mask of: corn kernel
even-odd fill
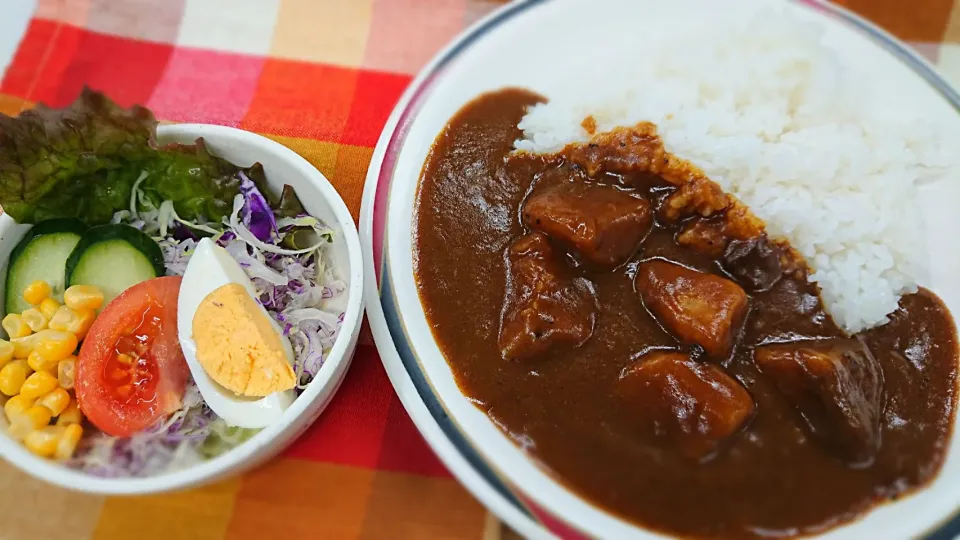
[[[81,424],[83,421],[83,416],[76,401],[75,400],[71,400],[67,407],[57,418],[56,424],[59,426],[65,426],[71,424]]]
[[[0,371],[0,392],[8,396],[13,396],[19,393],[28,375],[26,363],[21,361],[15,361],[7,364]]]
[[[38,399],[35,404],[41,406],[48,408],[55,417],[61,414],[68,406],[70,404],[71,398],[68,392],[61,388],[56,388]]]
[[[28,366],[35,371],[55,372],[58,366],[58,362],[52,362],[46,359],[34,350],[28,355],[27,362]]]
[[[49,322],[48,327],[53,330],[71,332],[78,336],[78,339],[82,339],[92,325],[96,317],[95,311],[86,309],[79,310],[75,310],[65,306],[60,306]]]
[[[78,340],[75,334],[69,332],[52,330],[46,330],[38,335],[34,351],[40,355],[46,360],[53,361],[59,361],[72,355],[76,349],[78,344]]]
[[[75,382],[76,358],[74,355],[58,362],[57,371],[58,382],[60,387],[68,390],[74,388]]]
[[[40,304],[44,300],[49,297],[52,291],[50,286],[46,281],[40,280],[36,280],[28,285],[23,292],[23,298],[30,304],[35,306]]]
[[[56,299],[52,298],[48,298],[43,300],[38,307],[40,311],[48,321],[52,318],[57,311],[60,306],[60,304]]]
[[[65,330],[76,335],[78,340],[83,339],[86,335],[96,318],[96,314],[94,310],[70,310],[73,312],[73,316],[66,326]]]
[[[60,437],[54,457],[58,460],[65,460],[72,457],[78,445],[83,432],[82,426],[79,423],[66,426]]]
[[[0,321],[0,325],[5,330],[11,339],[29,336],[33,332],[30,328],[22,319],[20,315],[12,313],[7,315]]]
[[[4,340],[0,339],[0,368],[6,364],[13,359],[14,355],[14,346],[11,342]]]
[[[41,429],[37,429],[30,432],[24,437],[24,444],[27,449],[39,457],[49,458],[54,456],[57,452],[59,448],[59,444],[65,432],[65,427],[47,426]]]
[[[4,406],[4,410],[6,414],[8,421],[12,421],[14,417],[18,416],[28,409],[32,407],[34,404],[33,400],[27,399],[20,395],[15,395],[7,400]]]
[[[58,331],[67,331],[67,326],[72,320],[75,315],[74,311],[68,307],[63,305],[58,307],[54,315],[50,318],[48,326],[50,329]]]
[[[16,359],[26,359],[33,350],[36,343],[36,335],[29,335],[31,336],[11,339],[10,342],[13,346],[13,357]]]
[[[64,297],[64,303],[73,310],[97,310],[103,303],[104,297],[103,292],[96,287],[91,285],[74,285],[65,290]]]
[[[13,418],[10,423],[9,432],[10,436],[18,441],[22,440],[32,431],[39,429],[48,425],[52,417],[49,410],[45,407],[33,406]]]
[[[37,371],[26,378],[20,389],[20,395],[28,399],[37,399],[54,390],[58,385],[58,381],[53,375],[46,371]]]
[[[48,321],[46,317],[42,314],[38,308],[30,308],[21,312],[21,320],[34,332],[38,332],[47,328]]]

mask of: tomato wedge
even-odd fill
[[[177,303],[181,277],[159,277],[131,286],[109,303],[98,316],[84,340],[77,360],[75,389],[79,407],[85,416],[100,430],[113,436],[129,436],[151,426],[161,418],[181,407],[181,400],[190,373],[178,341],[177,324]]]

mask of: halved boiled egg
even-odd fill
[[[278,419],[295,398],[293,388],[297,380],[292,367],[294,358],[290,342],[282,333],[281,329],[257,300],[254,285],[237,262],[221,247],[206,237],[200,241],[190,259],[183,277],[178,300],[178,331],[181,347],[196,384],[208,406],[230,425],[247,428],[262,428]]]

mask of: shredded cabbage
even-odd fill
[[[270,242],[277,234],[277,226],[275,217],[266,199],[260,192],[253,181],[240,171],[240,191],[239,195],[244,201],[240,208],[241,222],[259,241]]]
[[[240,172],[241,192],[234,201],[233,214],[221,224],[200,220],[189,222],[179,218],[171,201],[152,201],[139,187],[146,175],[142,174],[134,186],[129,210],[121,210],[113,216],[112,222],[129,224],[152,236],[160,245],[168,275],[183,275],[201,235],[210,236],[236,260],[254,284],[258,300],[282,328],[294,351],[294,370],[297,376],[296,390],[298,394],[315,378],[339,332],[344,314],[327,309],[329,300],[345,293],[346,287],[327,263],[326,248],[335,240],[334,232],[311,215],[277,219],[255,184]],[[182,399],[182,407],[154,426],[125,439],[97,433],[84,437],[70,466],[103,477],[143,477],[183,468],[226,452],[252,437],[258,430],[229,426],[206,406],[196,385],[191,380]],[[312,233],[312,246],[302,249],[288,249],[281,246],[286,236],[305,232]]]
[[[291,255],[308,254],[316,251],[328,242],[326,236],[333,233],[327,229],[321,232],[319,241],[314,245],[307,248],[296,250],[285,249],[274,243],[273,244],[267,243],[261,240],[254,235],[241,220],[240,215],[247,202],[242,194],[238,194],[235,198],[234,205],[234,209],[228,223],[229,226],[237,236],[255,248],[264,251],[284,255]]]

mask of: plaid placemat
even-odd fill
[[[442,46],[473,21],[503,3],[493,0],[40,0],[11,59],[0,58],[0,67],[9,64],[0,84],[0,112],[13,115],[39,101],[58,107],[70,103],[85,84],[105,92],[123,105],[145,104],[163,121],[222,123],[261,133],[295,150],[317,167],[336,187],[357,217],[365,173],[381,128],[395,103],[418,69]],[[420,437],[392,389],[365,328],[353,365],[340,391],[316,424],[279,459],[245,476],[184,493],[134,498],[95,497],[68,492],[37,482],[5,464],[0,464],[0,540],[119,540],[311,538],[467,538],[491,540],[511,535],[450,476]],[[954,82],[960,82],[960,13],[955,0],[846,0],[841,3],[875,21],[912,44]]]

